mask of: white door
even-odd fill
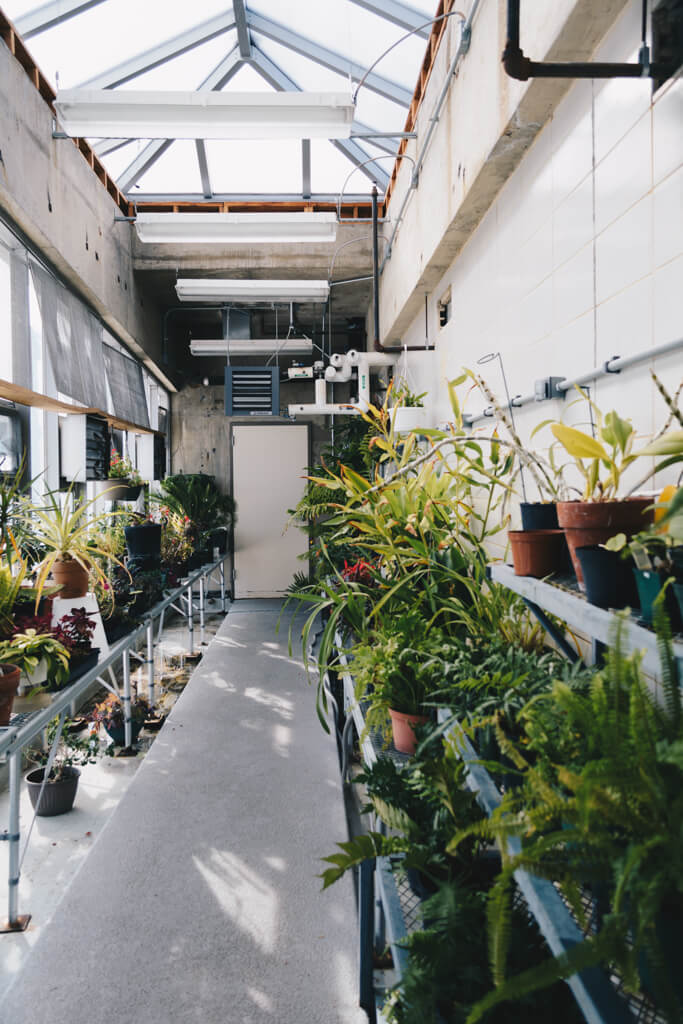
[[[294,508],[303,494],[309,458],[309,441],[308,426],[304,424],[280,425],[237,425],[232,427],[233,447],[233,495],[236,506],[236,524],[234,530],[234,595],[236,599],[278,597],[286,591],[296,572],[307,572],[308,564],[297,557],[308,550],[307,535],[293,524],[288,526],[288,509]]]

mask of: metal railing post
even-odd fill
[[[224,560],[221,560],[219,565],[220,585],[221,603],[222,611],[225,615],[226,609],[226,598],[225,575],[225,567]]]
[[[124,727],[125,747],[129,749],[132,745],[131,695],[130,664],[130,652],[127,647],[123,653],[123,695],[122,699],[124,711]]]
[[[9,769],[9,796],[10,802],[7,840],[9,844],[8,899],[8,919],[5,925],[0,927],[0,931],[5,932],[23,931],[27,928],[31,915],[18,915],[18,904],[20,873],[20,806],[21,760],[22,752],[20,748],[8,755]]]
[[[193,587],[191,582],[189,582],[187,590],[187,620],[188,626],[189,648],[190,653],[193,653],[194,649],[194,632],[193,609]]]
[[[147,648],[147,672],[148,698],[150,706],[150,710],[154,709],[155,699],[155,684],[154,661],[154,631],[153,620],[150,618],[147,624],[146,634]]]
[[[199,604],[200,626],[200,645],[203,645],[205,641],[205,578],[203,574],[199,580]]]

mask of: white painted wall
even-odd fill
[[[446,381],[490,351],[501,351],[512,395],[531,393],[535,379],[551,375],[575,377],[615,355],[632,354],[683,336],[683,80],[679,77],[652,97],[650,80],[576,81],[459,254],[429,292],[429,333],[437,348],[435,355],[408,354],[409,377],[415,390],[429,390],[440,421],[449,417]],[[666,409],[650,381],[647,362],[596,383],[594,395],[603,411],[614,407],[632,419],[640,433],[648,436],[662,424]],[[592,58],[617,61],[636,59],[641,3],[631,0]],[[536,422],[565,413],[567,401],[530,405],[515,413],[521,435],[527,439]],[[672,391],[683,377],[683,351],[650,363]],[[397,234],[395,260],[406,260],[422,246],[419,228]],[[438,330],[437,302],[450,285],[453,315],[447,327]],[[424,310],[401,336],[406,344],[424,344]],[[504,394],[499,372],[493,363],[481,368],[495,392]],[[479,412],[486,402],[473,394],[467,410]],[[436,150],[431,157],[443,163],[443,152]],[[384,287],[394,287],[388,275]]]

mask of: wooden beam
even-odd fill
[[[85,407],[62,401],[33,391],[0,378],[0,398],[25,406],[39,408],[52,412],[70,415],[94,415],[106,420],[110,425],[118,429],[127,430],[139,433],[149,434],[158,433],[150,428],[122,419],[95,407]]]

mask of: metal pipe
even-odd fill
[[[150,706],[150,711],[153,710],[155,703],[155,687],[154,664],[154,636],[153,621],[151,618],[147,625],[146,635],[147,649],[147,670],[148,698]]]
[[[18,891],[20,876],[20,795],[21,773],[20,765],[21,750],[10,753],[9,758],[9,785],[10,797],[9,820],[9,862],[8,885],[8,925],[11,930],[19,927],[18,904]]]
[[[191,654],[194,649],[194,623],[193,616],[194,612],[193,605],[193,590],[192,581],[188,584],[186,597],[187,605],[187,622],[188,630],[189,650]]]
[[[199,605],[200,627],[200,645],[204,645],[205,639],[205,581],[203,575],[199,581]]]
[[[124,712],[124,743],[126,750],[132,746],[131,693],[130,668],[130,652],[127,647],[123,654],[123,695],[122,700]]]
[[[381,350],[380,341],[379,296],[379,250],[378,227],[378,191],[376,183],[373,183],[372,194],[372,241],[373,263],[373,313],[374,335],[374,346],[375,350]]]
[[[226,614],[226,598],[225,575],[225,570],[224,561],[221,561],[219,567],[221,605],[223,614]]]

